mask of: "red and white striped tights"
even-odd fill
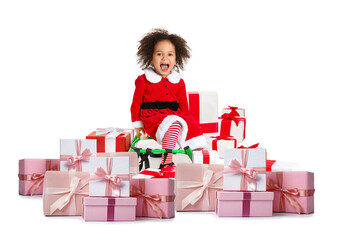
[[[174,149],[175,145],[176,145],[179,134],[181,130],[181,124],[177,121],[171,125],[165,134],[162,141],[162,148],[165,149]],[[171,163],[172,161],[172,155],[174,155],[170,153],[167,157],[165,163]],[[162,162],[163,164],[164,162],[164,155],[163,153]]]

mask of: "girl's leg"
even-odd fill
[[[175,145],[176,145],[177,141],[181,128],[181,124],[177,121],[171,125],[165,134],[162,141],[162,148],[165,149],[174,149]],[[170,152],[167,157],[165,163],[171,163],[172,161],[172,155]],[[162,163],[164,163],[164,154],[162,158]]]

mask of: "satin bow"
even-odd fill
[[[95,169],[94,173],[90,178],[90,180],[106,180],[106,196],[112,196],[112,194],[111,190],[113,190],[115,196],[118,197],[119,197],[121,193],[120,188],[121,182],[122,182],[121,178],[117,175],[111,175],[106,172],[102,167],[99,167]]]
[[[248,160],[248,150],[241,150],[242,160],[242,164],[237,160],[235,159],[230,161],[229,165],[225,167],[224,172],[225,174],[230,173],[241,173],[242,175],[241,179],[240,190],[247,190],[247,183],[248,183],[252,191],[256,191],[256,179],[259,173],[265,173],[266,171],[265,167],[252,167],[248,168],[246,167]]]
[[[229,107],[231,110],[231,112],[229,113],[223,113],[221,117],[219,117],[219,119],[230,120],[234,121],[237,126],[239,125],[240,120],[242,120],[242,118],[240,118],[240,114],[235,110],[239,109],[237,107],[233,107],[229,106]]]
[[[267,178],[267,190],[270,191],[278,191],[281,193],[280,208],[280,212],[284,212],[285,210],[285,205],[284,198],[285,200],[286,198],[289,203],[295,210],[298,214],[301,214],[302,210],[302,208],[298,201],[294,198],[297,197],[304,197],[313,196],[314,192],[314,190],[299,190],[298,188],[294,188],[288,189],[281,187],[280,185],[269,178]],[[281,183],[282,181],[281,177],[283,176],[279,175],[278,179]]]
[[[94,172],[90,177],[90,180],[104,180],[106,181],[106,185],[105,196],[112,196],[112,189],[113,191],[115,196],[118,197],[121,195],[121,191],[120,187],[121,183],[123,180],[128,181],[129,179],[129,174],[121,174],[117,175],[117,174],[112,175],[111,172],[112,172],[113,158],[109,157],[107,158],[106,159],[106,167],[107,171],[106,171],[101,167],[97,167]]]
[[[147,194],[146,194],[138,188],[134,186],[132,186],[131,195],[133,197],[140,197],[144,199],[144,203],[142,207],[143,213],[145,213],[144,216],[147,212],[147,204],[150,206],[160,219],[161,218],[163,217],[163,212],[161,208],[155,203],[157,202],[161,202],[162,200],[161,196],[158,194],[151,195]]]
[[[219,186],[216,186],[216,182],[221,178],[222,178],[222,173],[221,171],[216,173],[209,169],[207,169],[204,174],[202,183],[192,184],[184,184],[184,182],[179,182],[179,188],[196,188],[193,192],[186,196],[182,201],[182,209],[185,209],[189,204],[193,205],[197,202],[202,198],[204,197],[205,201],[204,203],[205,203],[203,207],[207,209],[209,205],[209,200],[208,193],[207,189],[212,188],[220,189],[223,187]]]
[[[76,205],[74,197],[78,194],[83,195],[88,195],[88,193],[89,192],[81,190],[88,184],[88,178],[81,180],[82,179],[73,175],[71,179],[70,184],[68,188],[46,188],[46,194],[55,194],[59,195],[59,194],[63,195],[50,206],[50,214],[52,215],[56,210],[60,210],[61,211],[65,206],[70,205],[70,207],[71,215],[76,213]]]
[[[81,141],[80,139],[76,139],[75,143],[76,147],[76,154],[78,154],[74,156],[70,156],[67,158],[68,164],[70,169],[77,169],[77,171],[82,171],[82,166],[81,161],[89,161],[90,158],[93,154],[91,150],[91,149],[88,148],[84,149],[81,153]]]

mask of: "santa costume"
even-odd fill
[[[178,143],[182,148],[189,146],[192,150],[194,149],[205,148],[207,145],[206,140],[202,133],[201,128],[194,118],[188,111],[188,104],[185,84],[179,73],[173,69],[166,79],[150,69],[146,69],[144,74],[138,77],[135,82],[135,90],[131,107],[131,113],[132,123],[134,128],[139,128],[143,127],[146,133],[160,144],[162,144],[163,137],[169,128],[173,123],[178,122],[181,124],[181,130],[178,137]]]

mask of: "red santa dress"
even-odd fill
[[[146,133],[160,144],[162,144],[162,140],[164,136],[171,124],[177,121],[181,124],[182,128],[178,138],[178,144],[183,148],[188,145],[191,149],[204,148],[207,146],[206,140],[202,133],[201,128],[194,118],[188,111],[188,104],[185,84],[179,73],[174,70],[165,79],[150,69],[146,69],[144,74],[138,77],[135,82],[135,90],[131,107],[131,112],[132,124],[134,128],[138,128],[143,127]]]

